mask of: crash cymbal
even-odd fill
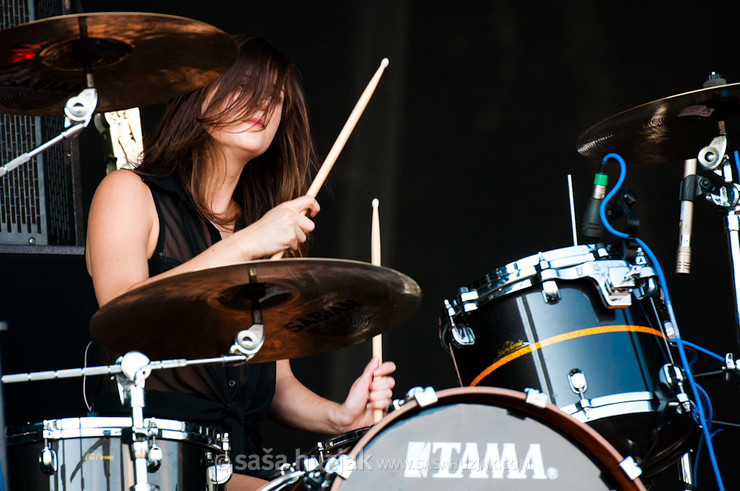
[[[181,17],[158,14],[124,12],[67,15],[39,20],[0,31],[0,112],[13,114],[47,116],[63,116],[63,109],[67,99],[79,93],[85,86],[85,64],[89,65],[98,94],[97,112],[109,112],[161,102],[203,86],[219,76],[232,64],[236,54],[236,47],[228,35],[209,24]]]
[[[740,135],[740,83],[715,86],[672,96],[635,107],[610,117],[596,124],[581,135],[577,143],[578,152],[589,158],[601,160],[607,153],[616,152],[628,162],[641,163],[679,162],[691,158],[696,158],[700,151],[720,134],[719,122],[724,120],[729,138]]]
[[[199,359],[227,355],[237,333],[252,326],[252,298],[258,298],[265,330],[264,344],[252,361],[259,362],[306,356],[359,343],[403,322],[417,309],[422,295],[418,284],[408,277],[391,269],[355,261],[311,258],[307,259],[260,260],[168,277],[133,290],[104,305],[91,319],[90,332],[96,342],[117,353],[141,351],[151,359]]]

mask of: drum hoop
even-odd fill
[[[107,417],[91,416],[89,417],[64,418],[26,424],[7,428],[6,432],[8,444],[16,444],[36,442],[44,440],[59,440],[81,438],[110,437],[120,437],[132,428],[132,417]],[[221,448],[216,444],[217,436],[211,428],[193,423],[157,418],[144,418],[144,428],[157,427],[157,437],[165,440],[186,441],[216,448]]]
[[[608,279],[604,272],[624,268],[625,274],[636,275],[634,268],[638,266],[623,259],[611,258],[604,245],[590,244],[557,249],[536,254],[515,261],[480,278],[464,289],[468,292],[475,291],[474,300],[463,300],[461,295],[451,301],[452,309],[450,316],[457,317],[463,315],[499,298],[534,287],[547,281],[589,280],[598,287],[608,308],[629,306],[630,302],[619,295],[619,300],[610,298],[607,286]],[[639,265],[639,279],[655,276],[654,270],[648,264]]]
[[[508,389],[489,387],[465,387],[441,390],[437,392],[438,402],[430,407],[463,403],[500,403],[502,408],[520,411],[535,420],[543,423],[579,447],[588,451],[590,457],[602,465],[604,470],[608,471],[617,483],[620,489],[627,491],[646,491],[639,479],[630,480],[619,465],[623,459],[620,453],[603,437],[593,429],[560,410],[557,406],[547,402],[543,408],[526,402],[526,394]],[[407,418],[422,411],[416,401],[410,401],[397,410],[388,414],[362,437],[348,455],[355,460],[371,440],[386,428],[398,420]],[[337,490],[341,479],[337,479],[331,488]]]
[[[471,381],[470,386],[475,387],[486,377],[496,370],[508,363],[520,357],[531,353],[545,347],[581,337],[602,334],[610,334],[622,332],[632,332],[653,335],[662,338],[666,341],[669,341],[666,335],[662,332],[654,328],[636,325],[609,325],[605,326],[599,326],[581,329],[560,334],[515,349],[497,359],[490,365],[483,370]]]
[[[499,283],[505,278],[507,283],[513,282],[509,278],[527,278],[532,276],[538,271],[544,269],[557,269],[570,267],[592,261],[608,259],[609,255],[605,247],[601,245],[589,244],[556,249],[548,251],[541,251],[535,254],[517,260],[495,270],[472,284],[475,289],[495,283]],[[522,271],[529,271],[528,275],[523,275]]]

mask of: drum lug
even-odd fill
[[[473,331],[470,327],[466,325],[460,326],[452,326],[451,330],[453,341],[458,347],[467,346],[471,346],[475,344],[475,335]]]
[[[52,449],[47,444],[42,450],[39,455],[39,464],[42,471],[46,474],[52,475],[56,473],[58,469],[58,464],[57,453]]]
[[[150,447],[147,456],[147,468],[149,472],[156,472],[160,468],[163,457],[163,452],[161,448],[154,443]]]
[[[206,461],[208,465],[207,470],[207,487],[208,491],[216,491],[218,485],[225,484],[231,477],[233,473],[233,467],[229,457],[230,443],[228,433],[224,433],[222,437],[220,434],[217,438],[221,440],[221,447],[223,451],[223,456],[214,456],[210,451],[206,453]]]
[[[568,376],[568,380],[572,391],[579,396],[580,400],[576,404],[576,408],[584,413],[585,418],[588,419],[590,411],[591,404],[590,400],[585,397],[585,393],[588,389],[588,385],[586,377],[583,371],[577,368],[570,370]]]
[[[680,405],[680,409],[688,413],[692,411],[692,404],[685,391],[683,385],[685,378],[681,368],[673,364],[668,363],[662,366],[659,375],[659,380],[673,391]]]
[[[449,301],[445,299],[444,304],[449,320],[449,328],[445,330],[443,326],[442,331],[442,339],[443,343],[453,342],[458,348],[465,346],[471,346],[475,344],[475,335],[473,330],[465,324],[457,325],[454,320],[455,314],[455,310],[452,306]],[[451,333],[452,339],[450,340],[447,333]]]
[[[552,280],[542,281],[542,290],[545,302],[548,304],[554,304],[560,301],[561,297],[560,294],[559,289],[556,282]]]
[[[633,480],[638,478],[642,473],[641,469],[630,455],[623,460],[619,464],[619,466],[623,472],[627,475],[629,479]]]

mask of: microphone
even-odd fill
[[[602,201],[606,193],[607,178],[606,169],[606,163],[602,162],[599,171],[595,174],[593,190],[586,209],[582,223],[581,231],[582,235],[592,238],[601,238],[604,232],[603,226],[599,214],[599,209]]]
[[[686,159],[684,165],[684,178],[681,183],[680,198],[679,238],[677,251],[676,270],[676,274],[690,274],[691,258],[691,241],[693,218],[693,210],[696,191],[696,179],[697,159]]]

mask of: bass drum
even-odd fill
[[[533,405],[524,393],[503,389],[482,387],[448,389],[437,392],[437,403],[422,407],[414,400],[388,415],[365,434],[348,455],[355,460],[355,469],[346,479],[335,478],[332,489],[351,490],[435,490],[462,489],[536,491],[586,489],[591,490],[645,490],[638,478],[629,478],[620,465],[622,457],[606,440],[593,430],[549,404]]]
[[[533,388],[547,395],[548,399],[567,413],[597,430],[622,454],[632,456],[649,476],[676,461],[695,441],[698,430],[684,386],[683,373],[673,361],[669,342],[664,330],[667,318],[655,272],[638,249],[628,261],[624,251],[597,244],[571,247],[545,252],[516,261],[489,274],[468,287],[461,288],[456,298],[447,301],[440,322],[442,344],[449,350],[462,385],[503,387],[518,390]]]
[[[83,417],[52,420],[8,428],[7,433],[9,476],[10,488],[14,491],[65,491],[90,490],[127,491],[134,486],[134,467],[130,452],[131,430],[132,420],[128,417]],[[224,452],[221,445],[221,436],[202,426],[176,421],[150,418],[143,421],[155,445],[162,449],[162,459],[158,468],[147,473],[147,480],[154,490],[203,491],[208,484],[207,467],[223,461]]]

